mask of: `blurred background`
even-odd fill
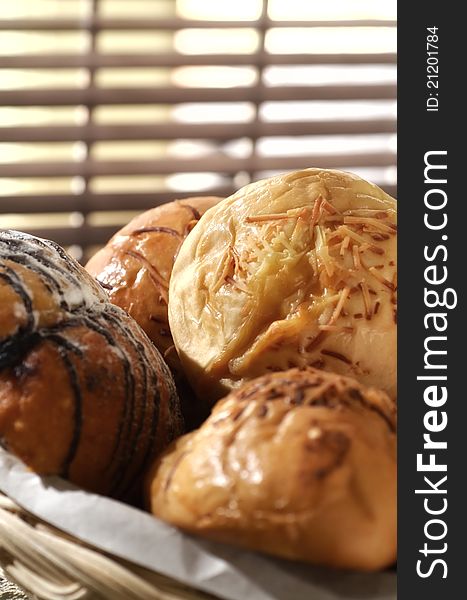
[[[20,229],[56,240],[83,261],[134,215],[163,202],[192,195],[228,195],[246,183],[279,172],[312,166],[350,169],[396,195],[396,0],[96,0],[12,0],[2,2],[0,20],[0,227]]]

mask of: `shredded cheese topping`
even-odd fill
[[[243,353],[226,346],[222,354],[229,363],[229,369],[232,373],[245,367],[254,356],[298,337],[299,353],[303,355],[311,354],[319,341],[330,334],[353,334],[354,320],[362,318],[370,320],[378,313],[382,303],[381,293],[395,293],[396,285],[384,275],[396,270],[394,262],[385,258],[385,243],[396,235],[395,210],[352,209],[342,213],[321,193],[306,205],[276,213],[267,212],[243,217],[243,227],[234,227],[231,233],[231,242],[207,285],[209,302],[214,307],[216,293],[239,295],[240,313],[246,327],[253,322],[263,322],[252,338],[239,330],[236,339],[248,339],[247,350]],[[267,318],[263,316],[263,307],[258,305],[258,298],[263,298],[267,305]],[[376,293],[369,285],[368,281],[377,280]],[[224,363],[224,358],[220,357],[213,368]],[[352,306],[346,311],[346,305],[352,298]]]

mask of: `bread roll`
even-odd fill
[[[198,425],[206,415],[209,408],[195,401],[187,383],[171,336],[167,312],[169,282],[175,258],[185,237],[196,224],[202,214],[221,199],[216,197],[196,197],[167,203],[147,211],[136,217],[126,226],[114,235],[105,247],[95,254],[85,267],[105,288],[112,303],[122,308],[136,320],[163,355],[174,375],[182,402],[184,415],[188,426]]]
[[[140,485],[143,472],[161,450],[182,431],[182,424],[178,399],[171,375],[161,356],[138,325],[125,312],[109,303],[103,290],[80,265],[54,243],[17,232],[0,231],[0,439],[6,448],[18,456],[33,470],[44,475],[60,475],[89,490],[119,497],[133,497]]]
[[[370,571],[390,566],[396,559],[396,418],[394,405],[384,392],[362,386],[352,379],[309,368],[266,375],[250,382],[218,403],[210,416],[200,429],[181,438],[156,462],[148,478],[149,505],[155,515],[189,532],[283,557],[331,567]]]
[[[175,262],[170,287],[169,319],[173,337],[186,372],[198,395],[213,402],[247,380],[268,372],[309,365],[356,378],[364,384],[380,387],[394,399],[396,395],[396,202],[379,188],[353,175],[337,171],[308,169],[271,178],[245,187],[210,210],[188,236]]]
[[[167,313],[169,283],[174,261],[183,240],[205,211],[216,204],[221,199],[216,197],[200,197],[166,203],[139,215],[112,237],[108,244],[93,256],[86,265],[86,270],[97,279],[106,290],[112,303],[121,307],[134,318],[165,357],[170,367],[176,371],[180,370],[178,357],[173,347],[173,342],[169,327]]]

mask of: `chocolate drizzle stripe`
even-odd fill
[[[191,205],[186,203],[184,203],[180,205],[186,208],[193,214],[194,219],[199,220],[201,217],[201,215],[199,211]]]
[[[138,359],[138,365],[142,372],[142,378],[143,386],[137,395],[137,389],[133,389],[132,416],[127,435],[124,439],[129,447],[126,452],[125,456],[127,463],[131,463],[139,442],[140,434],[144,425],[144,417],[143,412],[146,412],[149,399],[147,395],[148,385],[148,373],[150,370],[150,363],[147,356],[143,351],[143,345],[134,334],[134,330],[128,330],[123,328],[119,320],[113,315],[106,313],[105,317],[110,321],[121,331],[122,335],[126,334],[128,340],[132,346]],[[157,405],[160,401],[160,396],[158,388],[158,375],[154,372],[152,386],[155,391],[155,395],[153,399],[154,405],[157,410],[157,420],[154,425],[157,431],[159,410]],[[115,491],[123,492],[130,488],[136,477],[134,473],[126,483],[122,478],[116,485]],[[173,439],[174,435],[174,424],[172,415],[178,414],[169,404],[168,411],[168,417],[169,439]],[[170,374],[167,367],[167,381],[171,380]],[[145,457],[141,466],[142,469],[147,458]],[[173,394],[170,394],[169,403],[173,398]],[[163,369],[163,362],[160,367]],[[147,447],[149,452],[151,447]]]
[[[153,458],[159,422],[160,410],[160,392],[158,386],[158,379],[155,373],[153,373],[152,378],[151,385],[154,392],[150,402],[146,403],[152,408],[152,412],[149,433],[147,440],[146,449],[144,453],[142,461],[139,467],[137,468],[125,487],[124,492],[131,488],[138,479],[150,465]]]
[[[24,256],[11,256],[6,258],[27,268],[39,276],[43,284],[50,293],[56,295],[59,299],[60,307],[66,310],[69,308],[59,283],[49,272],[50,268],[48,265],[44,265],[42,261],[37,261],[39,265],[43,265],[44,269],[36,264],[33,266],[30,259]]]
[[[14,236],[10,238],[0,240],[0,242],[6,248],[6,252],[3,252],[5,258],[13,260],[18,258],[33,259],[37,260],[46,266],[63,275],[71,278],[78,273],[75,267],[70,262],[68,257],[61,250],[60,255],[67,262],[67,268],[61,268],[56,262],[48,260],[41,250],[35,250],[31,252],[31,241],[45,250],[50,252],[50,247],[44,241],[37,238],[30,238],[25,236],[23,239]],[[50,242],[55,252],[55,245]],[[6,237],[3,232],[3,237]]]
[[[31,299],[23,284],[18,276],[10,267],[3,265],[4,272],[0,271],[0,278],[4,280],[13,290],[19,297],[25,309],[27,317],[26,324],[18,329],[15,333],[0,341],[0,370],[13,365],[20,360],[24,354],[38,343],[39,337],[37,333],[33,333],[34,322],[34,317]]]
[[[65,478],[68,478],[71,465],[76,456],[81,436],[83,419],[82,395],[78,375],[75,366],[68,356],[66,345],[60,345],[63,340],[60,341],[59,338],[54,337],[50,340],[58,345],[58,350],[69,376],[70,383],[74,397],[73,433],[67,453],[61,467],[60,475]]]
[[[151,384],[150,389],[154,392],[150,401],[148,397],[144,405],[146,411],[149,406],[152,408],[152,418],[150,428],[150,434],[147,438],[147,443],[146,450],[141,463],[123,490],[125,492],[132,487],[136,480],[144,473],[153,457],[159,421],[160,413],[161,395],[160,390],[161,382],[165,382],[166,391],[168,394],[168,402],[166,418],[167,420],[167,438],[164,442],[169,442],[182,433],[177,424],[181,423],[183,420],[178,402],[177,392],[169,370],[165,363],[161,361],[160,366],[160,373],[153,372],[151,378]],[[139,346],[141,342],[136,342]]]
[[[128,458],[132,452],[132,448],[136,440],[132,440],[132,427],[135,419],[136,397],[136,390],[134,374],[128,355],[121,346],[118,346],[121,351],[124,360],[126,387],[124,417],[121,428],[118,443],[121,447],[121,452],[116,455],[116,469],[112,481],[111,493],[116,493],[123,483],[126,475],[126,471],[130,462]],[[121,322],[112,315],[108,313],[103,313],[102,318],[114,326],[133,344],[132,336],[128,335],[128,330],[122,330]],[[140,364],[143,359],[137,354]]]
[[[132,376],[130,362],[127,355],[111,333],[92,319],[87,317],[83,317],[84,324],[103,337],[110,345],[118,350],[123,366],[125,384],[124,389],[124,395],[122,417],[119,422],[115,443],[108,466],[109,470],[116,464],[113,478],[116,479],[122,477],[123,472],[124,451],[119,452],[124,434],[124,430],[128,428],[128,420],[130,419],[129,408],[128,408],[131,403],[132,387]],[[103,314],[99,316],[105,318]]]
[[[62,349],[72,352],[76,355],[81,358],[84,356],[82,349],[75,345],[65,338],[56,334],[49,334],[49,333],[43,337],[45,340],[54,342],[57,345]]]
[[[139,360],[142,371],[142,388],[139,394],[140,402],[136,402],[137,398],[135,396],[135,408],[137,412],[133,421],[134,425],[134,433],[133,437],[130,441],[130,450],[127,456],[128,464],[133,464],[133,459],[141,437],[146,419],[146,413],[149,405],[148,386],[148,369],[145,360]],[[127,484],[123,489],[123,493],[130,489],[135,479],[134,475],[129,480]],[[141,357],[143,356],[141,345],[139,342],[135,342],[138,349],[138,356]]]
[[[60,299],[60,306],[65,309],[70,309],[62,290],[60,284],[52,273],[57,273],[66,279],[73,287],[80,288],[80,280],[79,273],[73,263],[67,260],[68,269],[62,268],[55,262],[47,258],[43,252],[36,250],[31,252],[30,239],[20,240],[13,236],[12,240],[7,238],[6,251],[0,253],[3,259],[12,261],[24,266],[38,275],[49,290],[51,284]],[[46,250],[50,251],[50,247],[45,244],[43,240],[34,239],[34,242]],[[81,308],[85,305],[84,300],[80,305],[74,306],[74,310]],[[60,255],[66,258],[66,256],[61,250]],[[6,240],[0,240],[4,246]],[[56,246],[51,243],[54,250]]]
[[[34,324],[34,319],[32,301],[22,282],[15,271],[8,266],[4,265],[3,267],[4,271],[0,272],[0,276],[13,290],[20,298],[26,311],[27,319],[26,330],[32,331]]]
[[[27,353],[33,350],[36,345],[41,341],[41,335],[37,332],[32,332],[24,330],[18,330],[15,335],[7,338],[0,343],[0,371],[6,368],[13,367],[20,362]]]
[[[130,235],[132,236],[136,236],[147,233],[163,233],[171,235],[180,238],[182,237],[175,229],[167,227],[157,226],[151,227],[145,227],[134,230]]]

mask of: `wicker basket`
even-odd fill
[[[214,596],[191,589],[171,579],[121,560],[99,553],[74,539],[47,525],[24,511],[6,496],[0,494],[0,565],[7,578],[31,594],[33,598],[48,600],[77,600],[83,598],[102,598],[113,600],[214,600]],[[13,589],[11,585],[7,588],[4,583],[5,593],[0,586],[0,598],[5,599],[21,598]]]

